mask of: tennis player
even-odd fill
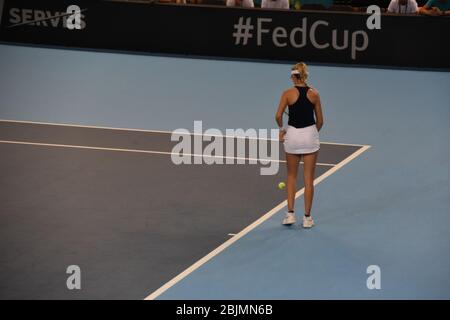
[[[314,184],[313,186],[315,168],[319,149],[320,148],[319,133],[323,125],[323,116],[319,94],[315,89],[308,86],[306,82],[308,75],[307,67],[305,63],[301,62],[293,66],[291,70],[291,79],[294,86],[284,91],[281,97],[276,116],[276,121],[280,129],[280,139],[284,144],[287,166],[287,193],[288,211],[282,223],[285,225],[291,225],[296,223],[296,217],[294,211],[294,205],[296,189],[297,175],[299,164],[302,158],[304,163],[304,182],[305,186],[304,199],[304,206],[305,212],[303,218],[303,228],[310,228],[314,226],[314,222],[311,216],[311,210],[314,193]],[[283,128],[283,114],[288,107],[288,126]]]

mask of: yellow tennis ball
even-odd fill
[[[285,189],[286,186],[284,182],[280,182],[278,185],[278,188],[281,189]]]

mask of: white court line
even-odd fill
[[[241,238],[274,215],[280,210],[287,205],[286,199],[247,227],[202,258],[189,267],[181,273],[172,279],[155,291],[146,297],[145,300],[153,300],[187,276],[193,272],[214,257],[226,249]],[[359,149],[332,168],[314,180],[314,185],[316,185],[337,171],[370,148],[368,145]],[[296,193],[295,198],[297,198],[304,193],[304,187]]]
[[[262,158],[250,158],[240,157],[224,156],[208,155],[198,154],[184,153],[180,154],[180,153],[169,152],[149,150],[133,149],[111,148],[106,147],[84,146],[78,145],[56,144],[47,143],[29,142],[24,141],[4,140],[0,140],[0,143],[9,144],[29,145],[36,146],[56,147],[65,148],[83,149],[92,150],[111,151],[122,152],[139,153],[150,154],[173,155],[179,155],[195,157],[219,158],[228,159],[249,161],[260,162],[272,162],[285,163],[287,160],[268,159]],[[318,162],[317,165],[321,166],[325,166],[332,167],[336,166],[335,164],[323,163]],[[229,165],[225,163],[224,165]]]
[[[134,132],[153,133],[170,134],[174,133],[171,131],[156,130],[140,129],[136,129],[115,127],[99,126],[94,126],[74,124],[56,123],[43,122],[11,120],[5,119],[0,119],[0,122],[27,124],[47,125],[52,126],[62,126],[80,128],[97,129],[106,130],[125,131]],[[217,137],[245,139],[254,140],[278,141],[278,139],[274,139],[253,137],[232,136],[222,135],[203,135],[206,136]],[[350,146],[363,147],[367,145],[354,144],[350,144],[330,142],[322,142],[321,140],[320,144],[335,145]],[[202,134],[189,133],[189,135],[200,135]],[[188,134],[182,132],[176,134]]]

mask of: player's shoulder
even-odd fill
[[[316,88],[309,86],[308,95],[312,97],[319,97],[319,92]]]
[[[292,93],[295,89],[295,87],[290,87],[288,88],[283,91],[283,95],[288,95]]]

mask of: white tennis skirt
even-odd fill
[[[292,126],[288,126],[284,138],[284,146],[285,152],[292,154],[306,154],[315,152],[320,149],[319,133],[315,124],[310,126],[302,128],[296,128]]]

